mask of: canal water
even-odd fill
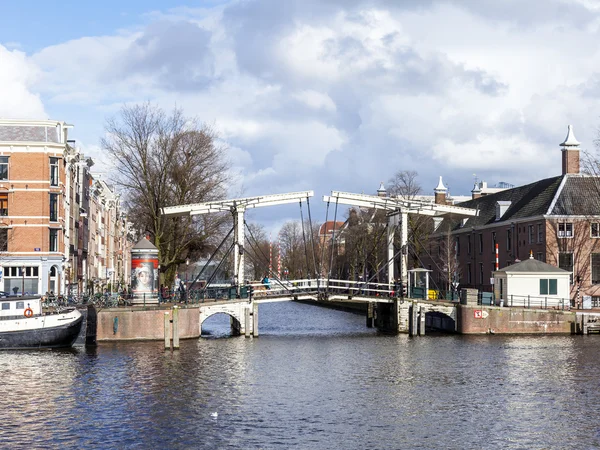
[[[0,352],[0,448],[147,449],[187,448],[196,449],[533,449],[600,448],[600,336],[528,337],[477,336],[386,336],[366,328],[363,316],[296,303],[260,305],[260,338],[229,337],[228,317],[215,315],[205,323],[209,333],[199,340],[182,341],[180,351],[164,353],[161,342],[103,344],[92,350]]]

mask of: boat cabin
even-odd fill
[[[12,319],[24,317],[28,317],[40,315],[42,311],[41,302],[41,297],[18,296],[20,297],[10,297],[0,298],[0,319]]]

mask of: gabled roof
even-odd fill
[[[556,273],[569,274],[569,272],[552,265],[530,258],[529,259],[513,264],[495,272],[506,273]]]
[[[320,236],[332,234],[333,230],[337,231],[341,229],[345,222],[339,221],[333,222],[335,221],[328,221],[326,222],[320,226],[319,233]]]
[[[145,237],[144,237],[134,245],[132,249],[137,250],[159,250]]]
[[[458,206],[479,209],[479,216],[471,217],[464,223],[463,227],[467,228],[488,225],[496,222],[543,215],[547,213],[560,185],[563,176],[557,176],[532,183],[527,185],[505,190],[462,203]],[[496,221],[496,205],[498,201],[509,201],[510,205],[501,218]],[[452,222],[451,229],[461,228],[461,221],[451,218]],[[441,229],[446,229],[449,219],[445,219]]]
[[[471,217],[463,223],[455,218],[445,218],[437,231],[447,230],[447,226],[454,230],[482,226],[512,220],[545,215],[574,216],[600,216],[600,178],[581,174],[567,174],[541,180],[530,184],[513,188],[460,203],[459,206],[471,208],[479,210],[479,216]],[[498,202],[510,202],[510,206],[497,221],[496,206]]]
[[[591,216],[600,214],[600,178],[586,175],[570,174],[564,177],[564,180],[556,198],[548,212],[549,215],[570,215]]]

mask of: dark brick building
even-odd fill
[[[600,303],[600,177],[580,174],[580,148],[570,125],[567,137],[561,145],[562,154],[562,174],[522,186],[482,196],[477,188],[472,191],[472,199],[459,205],[479,210],[479,216],[461,220],[448,217],[434,224],[435,229],[429,240],[429,256],[422,261],[432,272],[432,281],[441,289],[448,289],[448,266],[440,263],[444,253],[447,260],[450,254],[454,260],[452,277],[459,282],[461,287],[474,287],[483,291],[492,292],[493,271],[527,258],[531,254],[535,258],[571,272],[571,297],[574,304],[584,295],[591,295],[594,303]],[[444,202],[444,196],[436,195],[436,203]],[[447,251],[449,241],[452,247]]]

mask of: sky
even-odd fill
[[[63,120],[74,125],[70,135],[85,154],[96,160],[95,171],[109,175],[111,163],[100,148],[106,120],[117,115],[123,104],[150,102],[170,111],[174,106],[212,126],[226,145],[233,177],[230,198],[311,190],[316,193],[311,202],[314,222],[326,220],[322,197],[333,190],[372,194],[399,171],[416,171],[424,193],[432,193],[441,175],[451,195],[469,195],[476,179],[492,185],[503,182],[519,185],[561,174],[560,146],[570,123],[584,150],[593,150],[600,122],[600,0],[307,0],[119,1],[87,2],[66,0],[59,3],[25,0],[18,2],[0,0],[0,117]],[[258,209],[250,216],[274,232],[286,220],[300,218],[297,206]]]

